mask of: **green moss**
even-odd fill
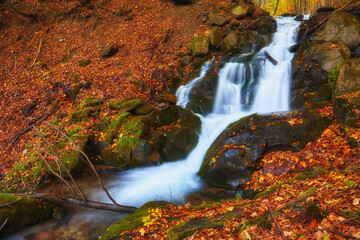
[[[203,209],[212,207],[214,205],[220,205],[220,202],[207,202],[199,205],[197,205],[190,207],[193,209]]]
[[[192,39],[191,48],[194,54],[195,50],[195,47],[196,43],[204,41],[204,37],[195,37]]]
[[[234,232],[234,234],[243,232],[243,231],[252,226],[256,225],[265,229],[270,230],[271,230],[272,226],[272,224],[269,213],[268,212],[256,219],[249,220],[245,222],[242,223]]]
[[[52,125],[57,126],[59,125],[59,121],[60,120],[56,119],[52,121]]]
[[[140,99],[135,99],[126,102],[118,101],[114,103],[110,103],[109,106],[110,109],[114,110],[118,110],[122,112],[126,112],[134,110],[142,104]]]
[[[98,99],[94,98],[86,98],[79,104],[78,109],[82,109],[86,108],[99,106],[101,103],[102,102]]]
[[[149,209],[152,208],[165,208],[167,204],[167,202],[159,201],[155,201],[153,202],[149,202],[144,205],[138,209],[132,214],[122,219],[110,226],[104,234],[104,235],[100,237],[100,240],[105,240],[110,239],[115,236],[119,235],[123,232],[133,230],[140,227],[144,225],[143,218],[149,215]]]
[[[71,123],[72,122],[75,123],[79,122],[86,121],[88,120],[91,114],[90,110],[88,109],[82,109],[84,110],[77,111],[71,114],[69,119]]]
[[[111,144],[112,143],[114,138],[116,138],[121,127],[123,123],[125,118],[130,115],[128,112],[127,112],[120,114],[117,118],[110,122],[110,128],[106,129],[106,141]]]
[[[0,231],[0,237],[3,237],[25,227],[38,222],[41,220],[51,216],[52,210],[56,205],[52,202],[45,200],[38,201],[38,199],[30,198],[25,198],[13,204],[0,208],[0,223],[4,223],[7,219],[6,227]],[[4,204],[13,202],[21,197],[15,196],[8,194],[0,193],[0,204]]]
[[[80,60],[79,62],[79,66],[84,67],[85,67],[92,63],[91,59],[86,59],[88,60]]]

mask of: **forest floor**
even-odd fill
[[[194,34],[203,34],[210,29],[205,17],[208,11],[229,5],[230,0],[203,0],[190,5],[175,5],[167,0],[145,0],[141,1],[119,0],[93,0],[94,7],[80,6],[78,0],[60,1],[12,1],[14,6],[23,12],[38,14],[35,20],[14,11],[5,0],[0,3],[0,178],[4,177],[7,172],[21,157],[33,135],[32,126],[47,120],[63,119],[73,107],[87,97],[118,100],[139,98],[147,102],[156,101],[158,95],[168,91],[168,82],[164,76],[171,67],[178,64],[180,58],[189,52],[189,44]],[[278,152],[266,154],[261,164],[268,172],[257,171],[248,185],[248,189],[259,191],[258,198],[251,200],[237,199],[205,205],[197,210],[190,205],[172,206],[149,214],[144,226],[126,234],[138,239],[163,239],[171,227],[199,217],[209,218],[234,211],[242,212],[241,216],[225,222],[222,227],[201,229],[187,239],[360,239],[360,217],[359,172],[360,146],[349,146],[348,137],[360,141],[359,129],[350,128],[341,133],[335,120],[318,140],[308,144],[305,149],[298,152]],[[107,59],[101,58],[100,53],[106,44],[116,44],[120,49],[115,55]],[[80,88],[76,96],[68,95],[66,89]],[[323,108],[323,114],[332,117],[331,107]],[[87,67],[80,66],[79,61],[87,62],[89,58],[91,62]],[[260,220],[266,218],[263,224],[253,224],[255,220]],[[92,83],[90,88],[82,87],[88,82]],[[270,171],[275,168],[284,170],[279,172]],[[165,34],[169,36],[168,41],[164,41]]]

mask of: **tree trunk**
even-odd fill
[[[276,9],[275,7],[274,16],[275,16],[278,8],[279,2],[279,0],[277,0]]]

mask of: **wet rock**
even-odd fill
[[[249,17],[253,16],[254,12],[255,14],[256,8],[252,5],[250,5],[246,10],[246,16]]]
[[[176,104],[177,103],[177,99],[176,95],[168,94],[164,94],[160,96],[159,97],[159,101],[168,103],[172,104]]]
[[[297,21],[302,21],[304,19],[304,15],[298,15],[293,19]]]
[[[360,128],[360,98],[359,94],[358,94],[350,96],[344,97],[341,96],[334,98],[333,102],[333,106],[334,112],[338,121],[340,130],[344,132],[349,128],[351,127]],[[357,139],[350,139],[355,145],[359,145],[360,141]]]
[[[209,39],[206,37],[194,37],[192,41],[191,47],[192,49],[193,55],[197,56],[198,57],[205,56],[208,54],[209,48]]]
[[[258,31],[262,29],[263,29],[270,33],[275,33],[276,29],[276,22],[272,17],[266,16],[268,17],[262,17],[259,22],[258,25]]]
[[[113,44],[109,45],[109,44],[105,46],[104,47],[101,52],[101,54],[100,52],[101,57],[106,58],[108,58],[112,56],[117,53],[118,49],[118,46],[115,44]]]
[[[222,16],[219,15],[213,12],[211,12],[208,14],[208,18],[216,25],[219,26],[223,26],[228,22],[227,19]]]
[[[214,186],[229,188],[236,188],[246,183],[251,177],[256,165],[265,153],[273,151],[295,151],[304,147],[308,142],[312,141],[321,135],[322,131],[330,124],[331,120],[320,116],[317,112],[307,107],[297,116],[290,116],[286,115],[276,116],[261,116],[256,114],[249,116],[229,125],[219,136],[207,151],[204,161],[198,173],[205,181]],[[302,120],[295,124],[293,119],[300,116]]]
[[[134,110],[134,115],[141,116],[146,115],[153,111],[156,108],[150,104],[143,103],[143,104],[138,107]]]
[[[241,19],[245,17],[247,13],[246,9],[245,9],[239,5],[236,5],[232,7],[230,11],[230,14],[237,19]]]
[[[242,33],[239,38],[237,48],[239,53],[251,53],[254,47],[254,43],[256,46],[260,39],[257,37],[259,37],[255,32],[248,30],[247,30],[243,32]],[[266,44],[265,42],[262,44]],[[261,48],[260,45],[259,48]],[[258,48],[257,50],[259,50]]]
[[[132,152],[132,163],[136,166],[151,166],[158,165],[161,161],[161,156],[152,144],[145,140],[141,140],[140,142],[135,148]]]
[[[301,43],[292,61],[292,73],[293,77],[291,99],[291,104],[293,108],[300,108],[306,101],[309,98],[308,93],[315,92],[319,90],[321,86],[322,86],[328,82],[328,74],[342,62],[350,57],[350,51],[346,45],[342,42],[325,42],[308,41]]]
[[[0,193],[0,205],[11,203],[11,204],[0,208],[0,224],[6,223],[0,232],[0,237],[4,237],[21,229],[39,222],[47,218],[51,217],[52,211],[57,205],[53,202],[46,200],[39,201],[38,199],[28,197],[21,199],[21,196],[15,196],[10,194]]]
[[[208,35],[209,40],[211,45],[216,48],[218,47],[223,39],[223,35],[222,31],[220,27],[215,27],[211,29]]]
[[[345,61],[339,65],[338,72],[338,76],[336,81],[335,88],[334,92],[336,96],[342,95],[348,93],[358,91],[360,91],[360,59],[350,59],[346,61]]]
[[[360,42],[360,20],[353,15],[348,13],[340,13],[331,17],[326,24],[323,30],[317,33],[313,36],[313,40],[332,41],[336,40],[339,41],[343,41],[350,49],[354,49]]]

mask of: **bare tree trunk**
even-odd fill
[[[279,0],[277,0],[276,9],[275,7],[274,16],[275,16],[278,8],[279,2]]]

